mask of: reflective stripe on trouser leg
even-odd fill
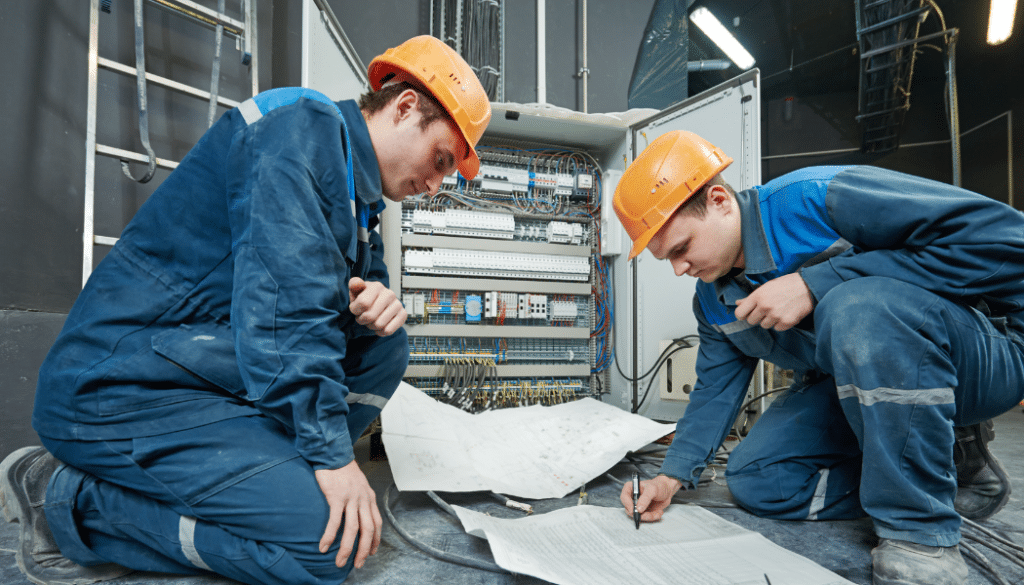
[[[826,500],[826,493],[828,485],[829,469],[825,468],[819,470],[819,478],[813,495],[808,513],[807,519],[812,520],[818,519],[818,513],[824,509]]]
[[[864,513],[859,504],[860,450],[851,429],[845,423],[831,378],[826,378],[810,386],[798,382],[790,389],[779,395],[729,457],[726,475],[728,485],[737,502],[746,509],[762,517],[793,520],[816,519],[846,519],[863,517]]]
[[[195,566],[207,570],[212,570],[203,560],[199,554],[195,546],[195,535],[196,519],[188,516],[180,516],[178,535],[182,551],[186,558]]]

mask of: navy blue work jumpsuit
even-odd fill
[[[731,429],[759,358],[796,373],[793,387],[779,395],[730,456],[726,473],[730,490],[743,507],[761,516],[784,519],[831,519],[870,516],[879,537],[947,547],[959,542],[960,517],[952,507],[957,487],[953,458],[954,426],[974,424],[1007,411],[1024,399],[1024,215],[990,198],[940,183],[872,167],[811,167],[782,176],[764,185],[738,193],[745,270],[710,283],[698,283],[693,305],[699,328],[698,380],[661,471],[692,488]],[[771,279],[799,272],[816,301],[815,310],[799,326],[781,333],[735,319],[736,301]]]
[[[80,565],[114,562],[139,570],[194,574],[211,571],[245,583],[341,583],[350,572],[355,552],[344,569],[333,566],[339,542],[325,555],[317,550],[330,513],[313,471],[339,468],[353,461],[353,443],[378,415],[399,383],[409,360],[406,331],[382,338],[357,323],[349,310],[348,280],[355,276],[388,284],[381,239],[370,227],[382,209],[380,172],[364,118],[354,101],[333,102],[312,90],[289,88],[264,92],[224,115],[202,138],[139,211],[88,280],[40,371],[33,423],[45,446],[66,465],[53,475],[47,491],[46,517],[63,554]]]

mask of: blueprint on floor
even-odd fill
[[[636,450],[674,431],[675,425],[658,423],[589,398],[552,406],[538,405],[471,414],[439,402],[403,382],[382,412],[383,439],[397,487],[403,491],[439,491],[460,492],[486,490],[517,497],[536,499],[561,497],[611,468],[628,452]]]
[[[783,585],[853,585],[852,583],[806,558],[780,547],[760,534],[743,528],[696,506],[671,505],[659,522],[642,524],[639,531],[623,509],[593,506],[568,507],[544,514],[514,519],[502,519],[456,506],[455,510],[468,533],[487,539],[497,564],[513,573],[527,574],[561,585],[621,585],[625,583],[672,583],[678,585],[763,585],[768,582]]]

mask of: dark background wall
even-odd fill
[[[80,288],[86,128],[86,67],[89,3],[84,0],[44,0],[0,3],[0,90],[0,403],[0,455],[36,440],[28,424],[38,367]],[[856,56],[851,50],[820,56],[855,42],[852,6],[824,9],[817,0],[766,0],[744,3],[707,0],[725,22],[741,16],[737,34],[757,57],[762,77],[762,145],[764,181],[807,164],[872,163],[944,181],[950,181],[949,145],[906,147],[887,155],[842,154],[773,158],[782,155],[858,147]],[[1020,185],[1024,180],[1024,32],[1020,13],[1014,37],[1003,47],[984,47],[984,11],[951,2],[945,18],[962,31],[958,74],[962,131],[1011,109],[1016,116],[1014,132],[1016,207],[1024,208]],[[589,111],[625,111],[632,70],[654,0],[589,0]],[[429,0],[327,0],[364,63],[408,37],[429,32]],[[147,70],[186,83],[208,87],[213,32],[146,4]],[[261,89],[299,84],[301,4],[294,0],[259,0],[259,71]],[[581,108],[579,0],[547,0],[547,102],[576,110]],[[206,104],[150,85],[152,141],[159,157],[180,160],[205,129]],[[536,102],[536,1],[508,0],[506,11],[506,101]],[[920,56],[902,140],[904,145],[947,139],[941,57],[930,50]],[[1005,202],[1007,198],[1007,137],[1005,117],[963,138],[963,185]],[[96,186],[96,234],[115,237],[167,172],[159,169],[153,183],[142,186],[122,179],[117,162],[98,156]],[[100,71],[98,140],[127,149],[140,151],[133,79]],[[113,0],[113,14],[101,15],[100,54],[127,64],[134,62],[131,1]],[[221,94],[239,101],[250,95],[247,74],[232,43],[224,42]],[[690,90],[700,91],[738,73],[735,67],[722,73],[691,73]],[[691,59],[722,57],[691,29]]]

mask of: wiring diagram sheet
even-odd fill
[[[487,539],[497,564],[511,572],[527,574],[562,585],[620,585],[624,583],[673,583],[679,585],[762,585],[768,583],[791,585],[854,585],[847,580],[803,557],[777,545],[760,534],[743,528],[696,506],[670,505],[661,521],[642,525],[637,531],[632,519],[622,509],[584,505],[565,508],[544,514],[515,519],[500,519],[454,505],[465,530],[471,535]]]
[[[659,423],[589,398],[551,406],[536,405],[471,414],[449,405],[440,403],[403,381],[382,412],[382,435],[396,485],[401,491],[437,491],[460,492],[484,490],[530,499],[559,498],[608,470],[626,454],[674,431],[675,425]]]

